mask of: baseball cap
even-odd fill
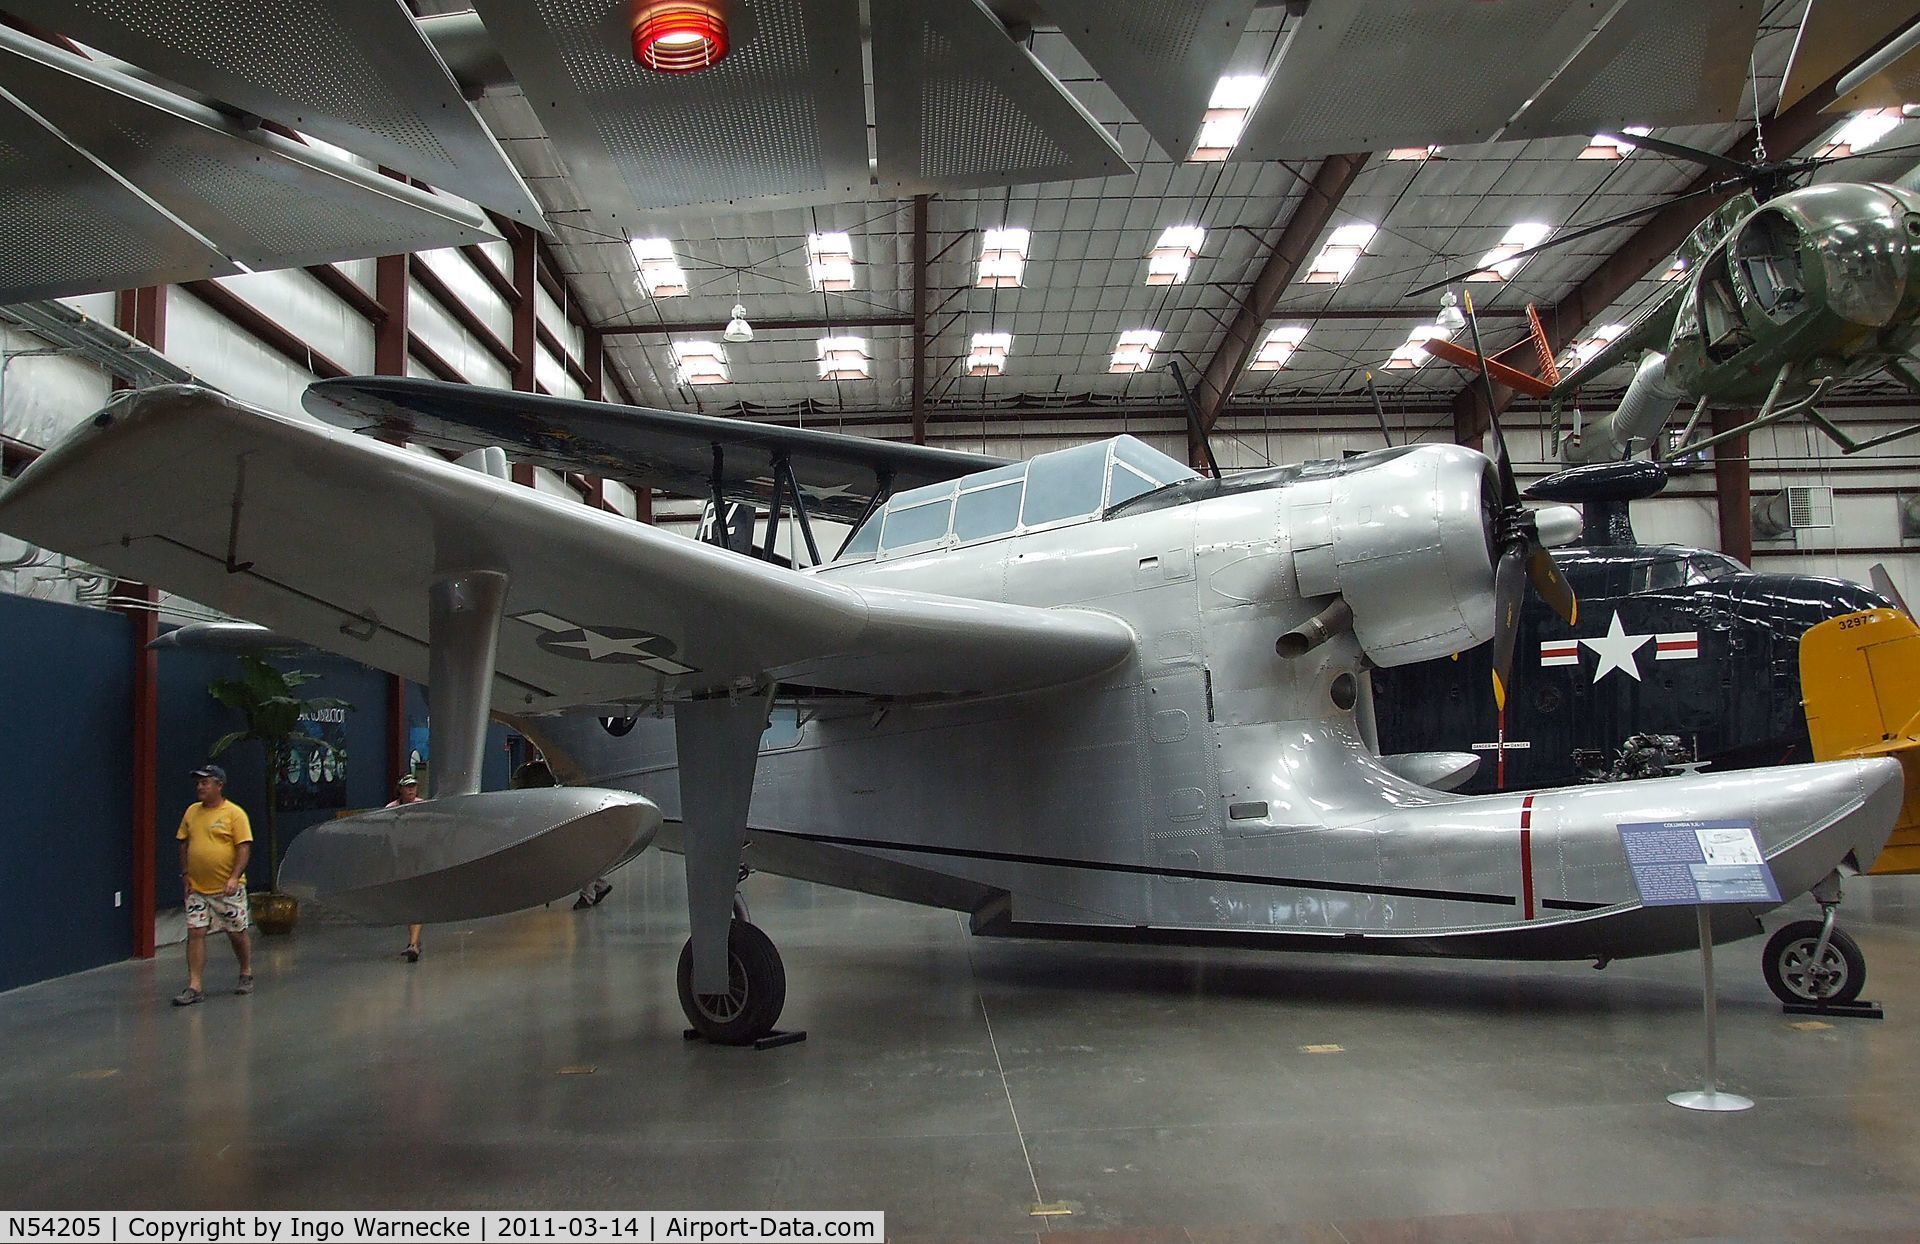
[[[197,778],[204,777],[212,778],[224,784],[228,778],[223,767],[213,764],[207,764],[193,770],[191,775]]]
[[[418,785],[418,780],[413,774],[407,774],[398,779],[396,784],[400,786],[414,786]]]

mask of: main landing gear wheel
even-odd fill
[[[1814,960],[1823,928],[1822,920],[1800,920],[1785,925],[1770,938],[1763,953],[1763,971],[1767,984],[1784,1004],[1842,1005],[1853,1002],[1861,993],[1866,977],[1865,957],[1854,939],[1839,927],[1832,930],[1824,953]]]
[[[772,940],[756,926],[736,918],[730,925],[728,938],[729,988],[726,994],[698,995],[692,991],[692,961],[691,938],[682,949],[676,975],[680,1002],[689,1023],[700,1036],[717,1044],[750,1045],[772,1033],[784,1006],[786,987],[783,963]]]

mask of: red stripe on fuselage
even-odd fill
[[[1535,916],[1535,904],[1531,844],[1531,815],[1534,796],[1528,795],[1522,800],[1520,824],[1520,848],[1523,891],[1523,918],[1530,920]]]

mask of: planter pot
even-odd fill
[[[264,933],[270,935],[290,934],[296,924],[298,916],[298,902],[292,895],[274,892],[250,894],[250,916],[252,923]]]

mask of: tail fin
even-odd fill
[[[1875,875],[1920,873],[1920,627],[1905,613],[1892,609],[1877,609],[1831,618],[1805,631],[1799,644],[1803,703],[1816,760],[1887,756],[1899,758],[1906,773],[1905,800],[1887,847],[1866,871]]]
[[[1553,386],[1542,379],[1488,357],[1484,362],[1490,378],[1496,383],[1531,397],[1546,397]],[[1467,370],[1477,373],[1482,367],[1482,356],[1467,348],[1439,338],[1431,338],[1421,344],[1429,354]]]

